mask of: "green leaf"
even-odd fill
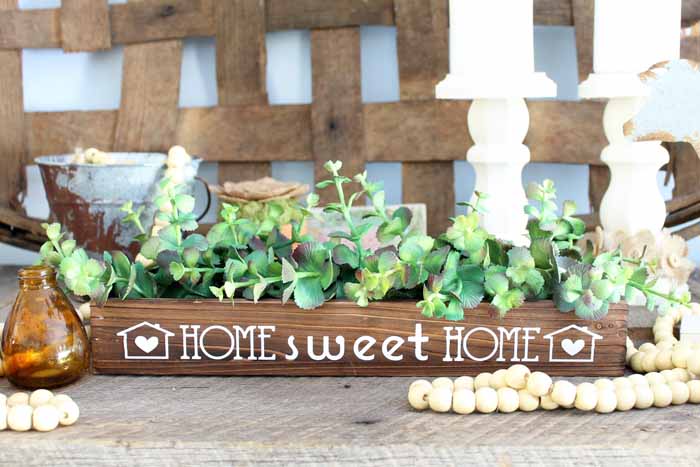
[[[183,252],[183,259],[186,266],[191,268],[196,267],[199,261],[200,257],[200,252],[195,248],[186,248]]]
[[[193,211],[195,204],[195,200],[192,196],[184,194],[180,194],[175,196],[174,201],[176,208],[182,213],[190,213]]]
[[[357,253],[344,244],[337,244],[333,249],[333,259],[336,264],[341,265],[347,265],[354,269],[358,267],[359,263],[359,259]]]
[[[431,273],[435,274],[439,274],[441,272],[442,268],[446,261],[450,250],[450,246],[445,246],[445,247],[432,251],[427,257],[424,263],[425,268]]]
[[[181,248],[194,248],[202,252],[207,250],[209,247],[208,243],[205,237],[199,234],[189,234],[182,243]]]
[[[47,236],[49,240],[56,241],[60,239],[62,235],[61,234],[61,224],[57,223],[53,223],[49,224],[45,223],[41,225],[45,230]]]
[[[282,279],[283,283],[288,283],[293,282],[296,278],[297,274],[292,265],[284,258],[282,258]]]
[[[72,254],[76,247],[76,241],[71,239],[67,240],[65,240],[61,245],[61,249],[64,256],[69,256]]]
[[[175,262],[171,262],[169,266],[169,269],[172,276],[174,280],[178,281],[181,280],[185,273],[185,268],[181,263]]]
[[[458,295],[462,307],[470,309],[476,308],[482,301],[484,297],[484,286],[480,283],[465,281],[462,285],[461,289]]]
[[[294,298],[296,305],[300,308],[307,310],[313,309],[321,306],[324,302],[324,297],[319,278],[302,278],[297,281],[297,284],[294,293]]]
[[[461,303],[457,300],[450,300],[449,304],[446,311],[445,318],[450,321],[459,321],[464,319],[464,310]]]
[[[401,260],[411,263],[415,263],[423,260],[433,247],[434,241],[430,236],[416,235],[407,238],[402,242],[399,248],[399,256]]]
[[[282,297],[282,303],[285,304],[288,302],[292,295],[296,287],[296,281],[292,281],[292,282],[289,286],[285,288]]]
[[[253,287],[253,299],[255,303],[257,303],[264,293],[267,287],[267,284],[263,281],[256,283]]]
[[[112,252],[113,263],[117,276],[123,278],[128,278],[130,274],[131,264],[127,256],[123,253],[119,251]]]

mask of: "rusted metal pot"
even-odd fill
[[[128,201],[132,201],[134,211],[143,205],[142,223],[147,232],[151,229],[156,208],[153,202],[157,193],[157,184],[164,175],[166,155],[157,153],[108,153],[112,163],[105,165],[77,164],[72,162],[73,155],[56,155],[39,157],[34,160],[39,167],[51,211],[51,219],[59,222],[71,233],[78,244],[93,254],[111,250],[130,250],[133,255],[138,251],[138,244],[131,241],[139,232],[134,226],[120,223],[125,214],[119,208]],[[201,159],[193,159],[191,166],[186,172],[186,182],[191,190]]]

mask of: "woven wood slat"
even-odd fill
[[[25,188],[25,178],[23,164],[25,157],[23,92],[22,83],[22,62],[20,50],[0,50],[0,185],[0,207],[12,206],[18,208],[17,196]],[[0,0],[0,11],[16,9],[17,5],[16,0]]]
[[[216,24],[216,62],[218,99],[219,105],[226,106],[261,104],[267,104],[266,81],[265,0],[218,0],[216,4],[215,12]],[[219,164],[218,176],[220,182],[256,179],[270,174],[271,170],[270,164],[266,162],[246,163],[226,162]],[[238,159],[239,153],[230,147],[221,150],[232,151],[232,159]],[[256,128],[251,128],[251,132],[256,132]]]
[[[124,54],[121,103],[116,126],[114,149],[118,151],[166,151],[175,139],[177,121],[182,50],[181,41],[162,41],[152,43],[136,44],[125,47]]]
[[[593,70],[593,51],[594,29],[594,8],[595,0],[572,0],[572,9],[573,23],[575,30],[578,70],[579,82],[583,82]]]
[[[397,28],[397,43],[401,100],[410,101],[432,100],[434,96],[434,86],[444,77],[448,70],[447,37],[447,3],[440,0],[394,0]],[[454,164],[450,162],[403,162],[402,167],[402,183],[403,201],[407,203],[423,203],[427,204],[428,222],[428,233],[435,236],[444,231],[455,210],[454,177]],[[462,133],[466,122],[466,113],[461,113]],[[423,148],[428,154],[435,149]],[[427,136],[419,133],[415,137],[420,138]],[[412,152],[418,150],[417,146]]]
[[[62,42],[63,49],[68,52],[89,51],[97,51],[111,48],[111,34],[109,16],[109,9],[107,0],[62,0],[60,15]]]
[[[31,112],[25,113],[25,127],[27,131],[27,164],[31,164],[34,158],[42,155],[72,153],[76,147],[86,148],[96,147],[106,151],[112,151],[118,112],[116,111],[71,111],[69,112]]]
[[[112,44],[136,43],[167,39],[181,39],[186,37],[215,35],[213,11],[215,0],[147,0],[136,3],[110,5],[110,17],[112,25]],[[342,27],[365,25],[394,25],[393,0],[267,0],[267,31]],[[61,48],[60,9],[34,9],[17,12],[0,12],[0,48]],[[535,24],[573,26],[572,0],[535,0]],[[697,22],[700,18],[700,0],[684,0],[683,22],[687,25]],[[445,3],[449,0],[438,0]]]
[[[315,180],[321,180],[329,177],[322,165],[328,160],[343,161],[343,173],[350,176],[365,170],[366,153],[364,135],[364,122],[361,89],[360,58],[360,28],[319,29],[311,31],[312,63],[312,79],[313,93],[311,109],[312,139]],[[337,196],[329,190],[321,190],[320,194],[322,202],[337,200]],[[354,186],[349,189],[358,188]]]

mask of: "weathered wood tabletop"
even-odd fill
[[[410,409],[405,399],[409,378],[132,377],[88,376],[61,391],[70,394],[82,408],[79,423],[49,433],[0,431],[0,465],[32,466],[37,465],[224,465],[258,463],[274,464],[345,465],[379,464],[384,465],[604,465],[697,465],[700,461],[700,406],[687,405],[677,407],[601,415],[567,411],[462,416],[451,414],[418,413]],[[0,308],[9,305],[15,293],[15,268],[0,268]],[[14,390],[6,380],[0,378],[0,392],[9,393]]]

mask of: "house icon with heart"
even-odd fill
[[[588,330],[588,328],[573,324],[545,335],[544,338],[549,340],[549,362],[594,362],[595,348],[596,341],[602,339],[602,336]]]
[[[123,338],[124,359],[129,359],[152,360],[169,360],[169,338],[175,334],[163,328],[158,324],[153,324],[145,321],[118,332],[116,335]]]

